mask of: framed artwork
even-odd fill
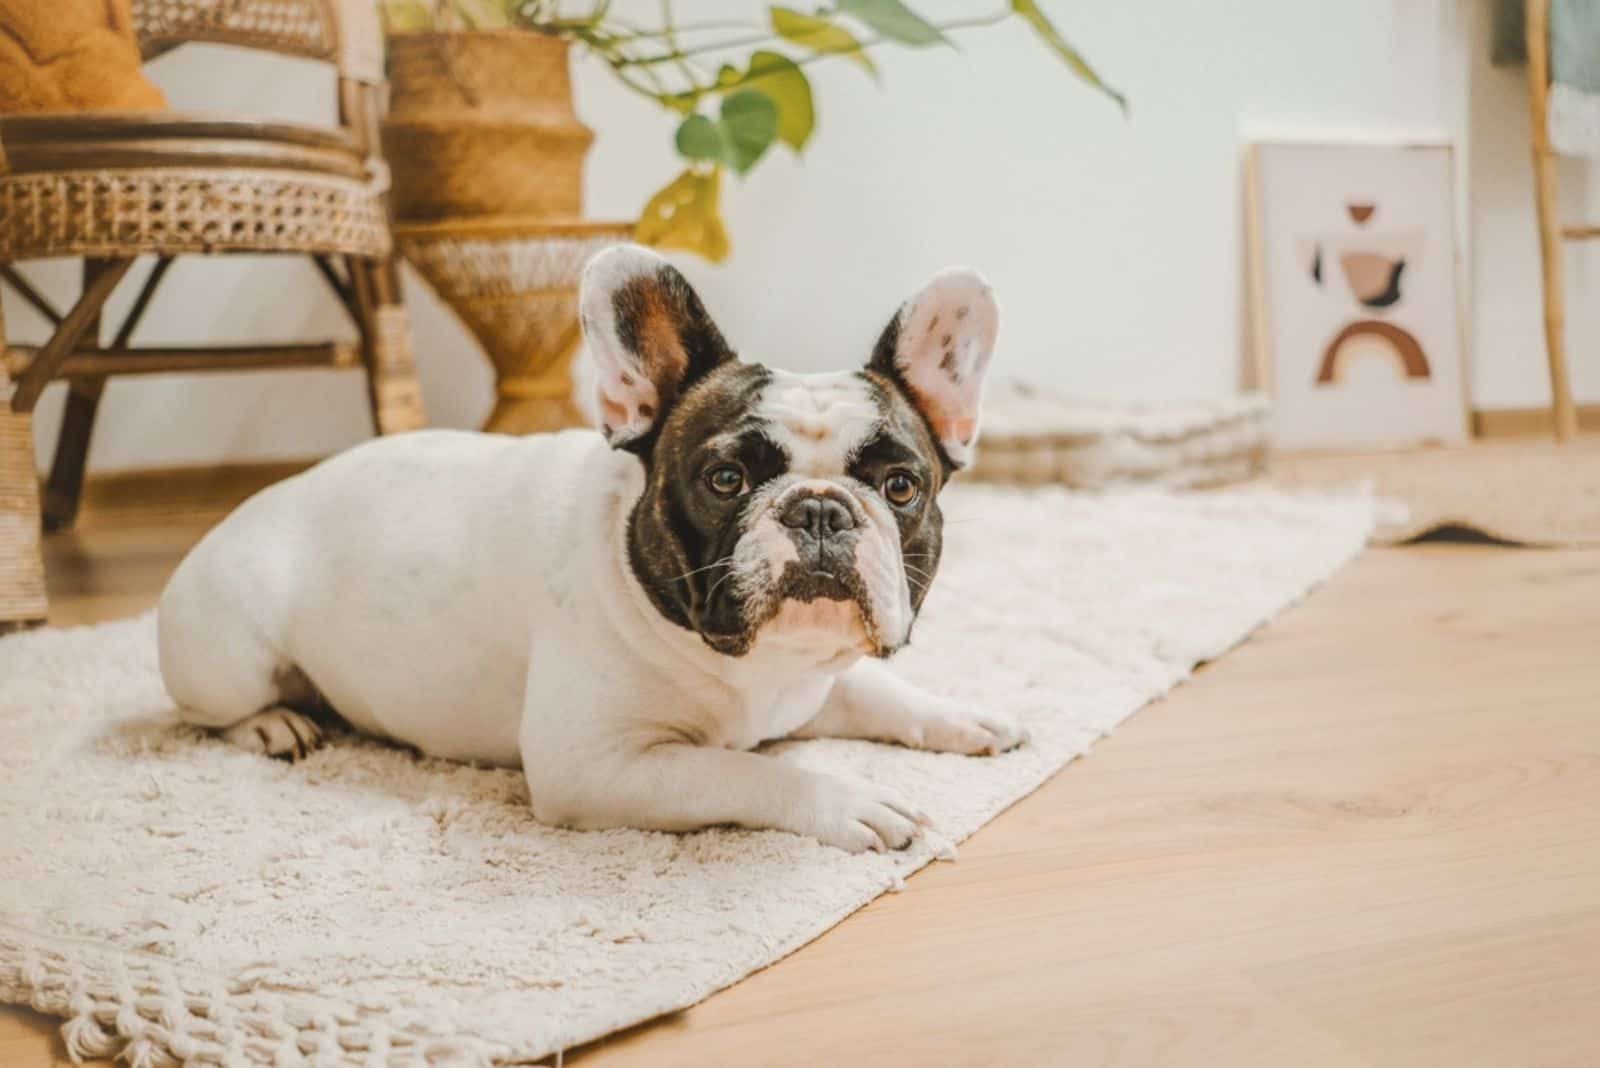
[[[1263,142],[1250,145],[1246,166],[1252,305],[1257,380],[1273,395],[1272,440],[1280,448],[1380,448],[1466,441],[1469,425],[1458,301],[1458,269],[1452,147],[1448,143],[1398,144]]]

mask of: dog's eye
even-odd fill
[[[913,476],[903,471],[893,471],[884,480],[882,490],[886,498],[893,504],[904,507],[915,501],[919,493],[919,485]]]
[[[733,497],[741,493],[746,487],[745,475],[741,467],[733,465],[722,465],[711,469],[706,476],[706,480],[713,492],[722,497]]]

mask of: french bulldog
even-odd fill
[[[599,428],[521,437],[430,430],[370,441],[257,494],[210,532],[180,564],[158,603],[160,671],[182,717],[248,749],[295,760],[321,744],[318,709],[331,709],[356,729],[443,758],[523,768],[535,818],[555,826],[686,831],[713,825],[784,829],[850,851],[904,848],[927,821],[913,802],[884,786],[823,774],[750,751],[768,739],[824,736],[862,738],[958,754],[998,754],[1025,739],[1016,722],[915,689],[881,663],[906,644],[941,557],[940,488],[974,455],[982,381],[995,345],[999,313],[989,286],[972,270],[946,269],[895,313],[862,370],[798,375],[738,359],[684,277],[656,254],[628,245],[598,254],[583,273],[578,302]]]

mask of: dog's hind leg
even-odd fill
[[[299,759],[322,744],[323,732],[313,720],[290,706],[311,707],[318,698],[303,673],[286,662],[245,611],[229,606],[226,598],[204,597],[180,574],[164,594],[158,607],[159,659],[163,680],[183,721],[219,731],[224,739],[243,748],[292,760]]]
[[[279,705],[261,711],[226,729],[221,733],[224,739],[240,747],[293,762],[300,759],[321,746],[323,739],[322,730],[314,720],[285,706]]]

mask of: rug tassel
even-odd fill
[[[67,1019],[62,1025],[60,1030],[67,1053],[74,1063],[81,1063],[87,1058],[99,1058],[111,1056],[118,1051],[120,1043],[108,1036],[93,1018],[92,1009],[87,1009]]]
[[[141,1036],[128,1044],[121,1056],[127,1062],[128,1068],[169,1068],[177,1062],[165,1053],[158,1044]]]

